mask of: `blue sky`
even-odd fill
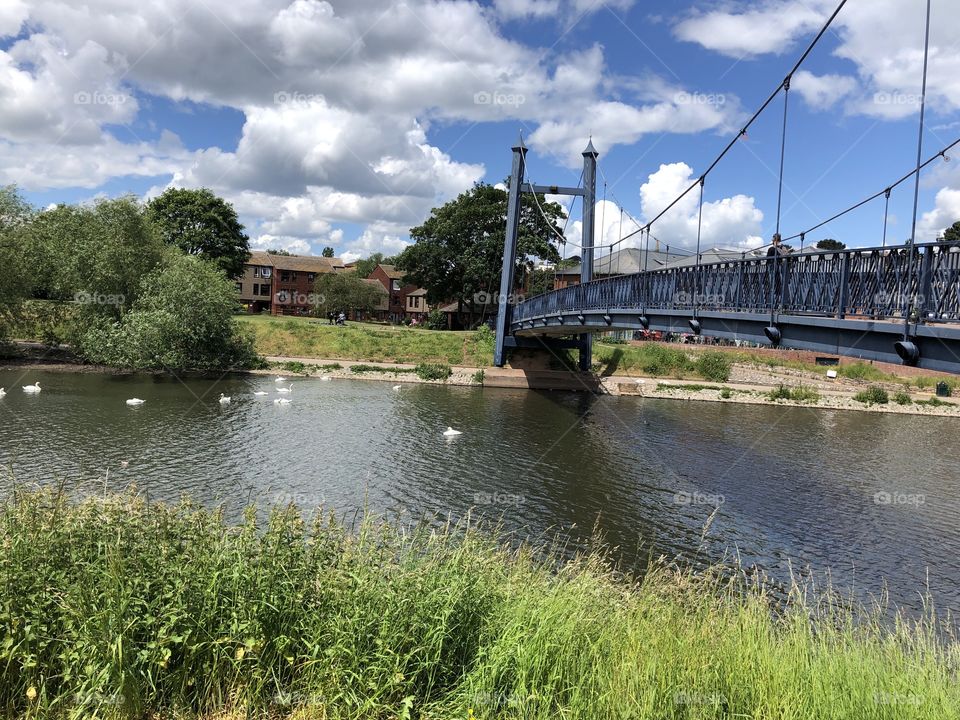
[[[235,204],[255,246],[314,253],[329,244],[347,258],[403,248],[409,227],[477,180],[498,183],[509,173],[510,147],[522,131],[529,146],[529,176],[540,183],[576,183],[580,153],[591,134],[599,152],[608,203],[597,208],[602,243],[619,238],[619,206],[643,223],[697,177],[781,80],[835,6],[831,0],[762,0],[750,3],[708,0],[670,3],[669,13],[632,0],[498,0],[484,4],[443,0],[325,2],[321,0],[159,0],[146,6],[102,0],[64,6],[53,0],[7,0],[0,9],[0,183],[15,183],[39,206],[131,193],[148,199],[169,186],[208,186]],[[911,169],[916,159],[924,2],[911,0],[849,2],[793,81],[790,94],[781,231],[791,235],[878,190]],[[750,247],[765,243],[775,228],[782,98],[777,99],[709,177],[704,189],[703,246]],[[934,0],[924,158],[960,136],[960,8],[950,0]],[[960,216],[960,162],[936,162],[922,177],[918,240],[930,240]],[[808,242],[833,236],[853,246],[879,243],[883,220],[882,199],[810,235]],[[692,195],[652,231],[665,242],[688,248],[696,243],[696,194]],[[914,188],[906,182],[891,196],[888,236],[891,243],[909,238]],[[571,238],[579,231],[579,208],[568,225]]]

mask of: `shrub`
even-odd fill
[[[724,399],[730,399],[732,396],[732,391],[728,388],[723,388],[720,392],[720,397]]]
[[[893,397],[894,402],[900,405],[908,405],[912,404],[912,400],[909,394],[903,391],[898,391]]]
[[[297,361],[286,361],[282,366],[287,372],[295,374],[305,374],[307,370],[306,366],[303,362]]]
[[[439,309],[433,309],[428,315],[424,323],[425,327],[431,330],[447,330],[447,321],[446,314]]]
[[[445,380],[452,375],[452,370],[449,365],[434,363],[419,363],[415,370],[416,374],[423,380]]]
[[[473,383],[481,386],[484,384],[485,374],[484,369],[479,369],[473,374],[472,379]]]
[[[701,354],[695,363],[695,369],[704,379],[720,382],[725,382],[729,380],[731,369],[731,362],[729,356],[725,353],[714,351],[706,351]]]
[[[877,404],[886,404],[890,401],[887,391],[882,388],[875,386],[871,387],[854,395],[854,400],[868,405]]]
[[[782,384],[775,389],[769,392],[766,396],[773,401],[786,400],[801,403],[815,403],[819,401],[821,395],[815,389],[802,386],[790,388]]]
[[[936,407],[951,406],[955,404],[950,402],[944,401],[936,397],[933,397],[927,400],[920,400],[915,404],[931,407]]]

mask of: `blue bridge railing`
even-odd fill
[[[550,292],[526,300],[514,307],[511,320],[514,325],[542,317],[585,310],[629,309],[709,311],[756,313],[768,312],[841,318],[906,319],[923,323],[960,321],[960,245],[944,242],[835,251],[806,252],[775,257],[747,257],[736,260],[613,276]]]

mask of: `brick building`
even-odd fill
[[[344,263],[337,258],[329,258],[314,256],[276,255],[254,250],[244,267],[244,273],[236,283],[240,301],[250,313],[269,312],[273,315],[306,315],[313,311],[314,284],[319,274],[337,272],[344,270]]]

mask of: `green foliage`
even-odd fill
[[[656,387],[657,391],[679,390],[691,392],[698,392],[707,390],[716,391],[721,391],[725,389],[715,385],[710,385],[695,383],[678,384],[662,383],[658,383]]]
[[[323,248],[321,255],[326,258],[333,258],[335,255],[335,251],[333,247],[327,246]]]
[[[960,243],[960,221],[957,221],[944,231],[943,237],[944,241],[952,243]]]
[[[529,273],[527,294],[532,297],[554,290],[554,271],[541,268],[535,268]]]
[[[418,369],[405,367],[389,366],[384,366],[365,364],[361,363],[349,366],[350,371],[356,374],[361,374],[370,372],[399,374],[404,373],[416,373]]]
[[[912,400],[910,395],[904,391],[900,391],[895,393],[893,397],[893,401],[899,405],[908,405],[912,404]]]
[[[289,373],[302,375],[307,373],[307,367],[303,362],[297,361],[287,361],[282,364],[282,368]]]
[[[386,296],[386,290],[378,283],[366,282],[355,273],[321,273],[317,278],[314,288],[317,295],[316,312],[319,316],[326,316],[329,312],[353,311],[368,312],[374,310]]]
[[[416,373],[422,380],[445,380],[452,375],[452,368],[448,365],[433,363],[421,363],[416,366]]]
[[[447,317],[445,313],[439,309],[435,309],[430,311],[426,319],[425,324],[426,328],[437,331],[447,330]]]
[[[683,350],[665,345],[651,343],[641,346],[641,356],[639,360],[639,367],[644,373],[655,377],[676,373],[690,372],[694,370],[694,364]]]
[[[472,383],[483,386],[485,377],[485,369],[478,369],[472,376]]]
[[[186,500],[177,506],[150,504],[132,495],[69,503],[60,493],[16,494],[0,506],[0,584],[4,634],[0,650],[0,709],[10,718],[318,718],[361,720],[413,717],[422,720],[550,720],[736,718],[873,718],[915,720],[956,718],[960,689],[956,681],[957,640],[928,612],[915,622],[888,622],[881,613],[802,586],[781,594],[719,566],[701,574],[653,563],[640,583],[594,552],[566,561],[470,528],[389,525],[369,517],[347,527],[321,514],[305,515],[293,506],[247,512],[239,526]]]
[[[392,265],[396,262],[396,257],[390,256],[384,256],[383,253],[377,252],[368,257],[357,260],[354,267],[356,275],[361,278],[368,278],[379,264]]]
[[[858,393],[854,396],[854,400],[868,405],[879,404],[886,404],[890,401],[887,391],[877,386],[872,386]]]
[[[926,400],[918,400],[916,404],[931,407],[938,407],[951,406],[955,405],[955,403],[944,401],[936,397],[931,398]]]
[[[695,369],[704,379],[721,382],[729,381],[732,364],[729,355],[725,353],[716,351],[705,351],[698,356],[695,362]]]
[[[834,239],[828,239],[819,240],[816,245],[817,249],[828,251],[840,251],[846,248],[845,244]]]
[[[31,221],[34,213],[32,209],[19,193],[15,186],[0,187],[0,271],[4,275],[0,284],[0,343],[9,336],[11,328],[19,319],[22,303],[30,294],[31,277],[34,269],[23,252],[22,243],[22,228]]]
[[[499,289],[507,209],[507,191],[480,182],[471,189],[439,208],[435,208],[423,225],[410,229],[410,236],[415,242],[401,253],[396,262],[397,267],[407,272],[407,280],[427,290],[430,305],[453,300],[461,301],[474,313],[481,298]],[[554,244],[563,218],[563,210],[559,204],[546,202],[542,195],[537,198],[550,223],[543,218],[530,195],[524,193],[519,222],[517,278],[521,279],[534,267],[531,258],[538,257],[555,263],[561,258]]]
[[[731,389],[727,388],[723,388],[720,392],[720,397],[723,399],[729,399],[732,397],[732,393]]]
[[[766,395],[772,401],[786,400],[801,403],[815,403],[819,401],[821,396],[815,389],[801,386],[791,388],[781,384]]]
[[[229,278],[239,277],[243,271],[243,266],[250,256],[248,236],[244,232],[233,206],[207,189],[186,189],[170,188],[148,204],[148,212],[151,219],[157,226],[164,241],[179,248],[186,253],[215,261]]]
[[[252,336],[239,330],[233,319],[236,300],[234,288],[214,264],[193,256],[171,254],[164,264],[144,279],[136,303],[118,322],[98,317],[85,328],[78,340],[83,355],[94,362],[136,369],[186,369],[205,370],[250,367],[256,360]]]

